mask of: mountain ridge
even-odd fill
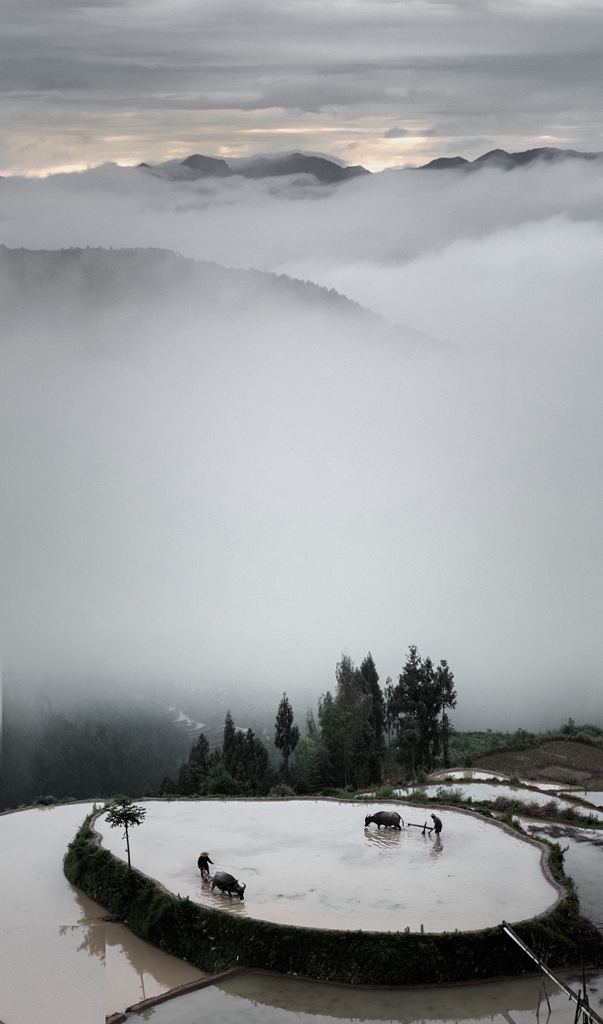
[[[411,349],[429,348],[447,351],[456,347],[450,343],[430,336],[413,328],[393,322],[335,290],[315,283],[268,271],[228,268],[211,261],[201,261],[161,248],[75,248],[51,250],[38,250],[0,246],[0,296],[6,307],[12,302],[19,304],[26,319],[35,315],[42,306],[47,317],[52,316],[48,305],[51,298],[59,321],[63,315],[63,304],[68,303],[74,313],[94,309],[125,306],[130,303],[143,300],[147,307],[168,302],[177,306],[181,299],[193,297],[200,307],[216,310],[225,318],[240,305],[261,315],[263,303],[272,296],[290,309],[296,307],[307,312],[332,310],[344,321],[352,318],[378,337]]]
[[[143,162],[137,166],[167,180],[196,180],[206,178],[241,176],[246,178],[257,179],[301,174],[314,176],[321,184],[333,184],[349,180],[360,175],[371,174],[368,170],[360,165],[343,166],[325,157],[304,154],[297,151],[287,154],[259,154],[244,160],[237,160],[233,168],[226,160],[195,153],[181,161],[168,161],[162,164],[152,165]]]
[[[603,152],[585,152],[569,149],[561,149],[553,147],[542,147],[533,149],[511,153],[499,148],[489,151],[472,161],[459,156],[437,158],[416,169],[425,170],[459,169],[464,171],[477,170],[487,166],[505,170],[512,170],[518,167],[523,167],[539,161],[545,163],[560,163],[565,161],[578,159],[588,161],[603,160]]]

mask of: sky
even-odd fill
[[[603,118],[600,101],[600,71],[603,42],[603,6],[597,0],[223,0],[9,0],[3,6],[3,31],[0,46],[0,86],[3,110],[0,174],[41,174],[60,169],[80,169],[111,161],[129,165],[186,156],[193,152],[225,157],[298,149],[331,154],[347,164],[361,163],[370,169],[419,164],[438,156],[459,154],[472,159],[495,146],[514,151],[545,145],[594,151],[603,149]]]
[[[396,2],[85,2],[29,0],[5,5],[0,70],[4,129],[0,146],[0,245],[33,249],[153,247],[232,268],[285,275],[335,290],[357,306],[292,296],[269,277],[206,296],[155,282],[102,305],[83,263],[68,285],[44,274],[17,294],[0,270],[4,325],[0,357],[0,637],[5,675],[31,683],[70,678],[89,690],[110,684],[211,685],[313,700],[333,684],[335,665],[345,651],[358,663],[371,650],[383,681],[400,673],[409,644],[452,665],[460,695],[457,725],[541,728],[571,717],[603,723],[601,522],[603,177],[597,161],[470,173],[414,170],[432,157],[546,145],[603,151],[599,78],[602,7],[599,3]],[[297,149],[325,153],[376,172],[332,187],[301,178],[167,181],[133,165],[201,153],[228,158]]]

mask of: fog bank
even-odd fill
[[[2,346],[2,637],[5,665],[22,678],[69,676],[91,684],[103,679],[199,682],[316,695],[329,686],[342,649],[358,661],[371,649],[382,678],[399,673],[408,644],[451,663],[460,693],[457,725],[540,726],[571,716],[601,722],[601,545],[600,526],[602,177],[589,166],[564,165],[509,172],[389,172],[326,189],[304,179],[264,182],[168,183],[115,167],[40,181],[10,180],[0,183],[1,238],[8,246],[161,246],[190,257],[297,276],[336,288],[364,306],[427,336],[392,330],[354,305],[265,276],[207,278],[203,286],[182,266],[115,274],[91,255],[28,273],[18,286],[4,267],[5,336]]]

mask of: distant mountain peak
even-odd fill
[[[459,156],[449,158],[445,157],[437,158],[422,166],[418,169],[450,169],[475,170],[485,167],[494,167],[506,170],[510,170],[537,162],[556,163],[568,160],[603,160],[603,152],[584,152],[568,149],[561,149],[553,147],[541,147],[519,152],[511,153],[499,148],[490,151],[471,161]]]
[[[223,177],[232,175],[234,173],[225,160],[218,158],[210,157],[199,154],[194,154],[181,161],[180,165],[188,168],[196,172],[200,176],[214,176]]]
[[[151,171],[154,175],[171,180],[196,180],[196,178],[238,176],[255,179],[305,174],[313,175],[321,184],[332,184],[370,173],[367,169],[359,165],[343,166],[325,157],[304,154],[300,152],[287,154],[261,154],[242,161],[236,161],[233,168],[225,160],[200,154],[193,154],[181,161],[171,161],[153,166],[143,163],[137,166]]]
[[[295,152],[290,154],[261,155],[251,158],[239,167],[238,173],[250,178],[257,178],[283,176],[293,174],[312,174],[320,181],[324,183],[331,183],[346,180],[356,176],[370,173],[361,165],[343,166],[324,157],[307,155],[300,152]]]

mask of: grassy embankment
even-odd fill
[[[496,927],[473,932],[421,934],[406,930],[394,933],[346,932],[281,925],[240,917],[201,907],[187,898],[176,897],[96,844],[88,818],[70,845],[65,861],[65,873],[70,881],[108,909],[140,937],[212,974],[236,965],[261,968],[320,979],[352,983],[402,985],[462,981],[528,973],[532,966],[523,953]],[[517,930],[525,942],[556,966],[584,961],[598,966],[603,965],[603,937],[580,914],[573,882],[564,875],[562,851],[554,843],[549,859],[550,870],[568,894],[549,914],[517,926]]]

